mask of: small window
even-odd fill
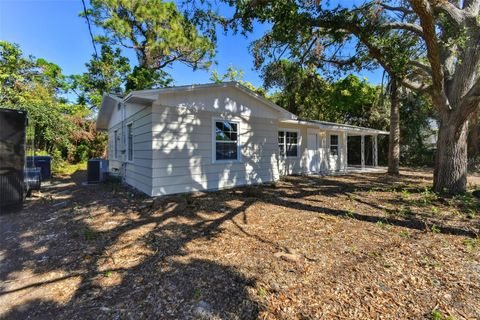
[[[298,133],[293,131],[279,131],[278,134],[279,152],[280,156],[293,157],[298,157]]]
[[[338,135],[330,135],[330,154],[336,156],[338,155],[339,146],[338,145]]]
[[[239,160],[239,141],[238,130],[239,126],[238,123],[229,121],[215,121],[215,161],[226,161]]]
[[[114,158],[117,159],[118,159],[118,146],[120,138],[119,133],[118,135],[118,130],[114,130]]]
[[[131,123],[127,125],[127,161],[133,161],[133,128],[132,123]]]

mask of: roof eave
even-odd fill
[[[323,130],[338,131],[350,133],[356,133],[360,135],[364,134],[369,135],[389,135],[389,132],[380,130],[362,127],[350,125],[331,123],[321,123],[313,121],[302,120],[283,119],[279,121],[282,123],[297,124],[301,125],[317,127]]]
[[[182,91],[193,91],[208,88],[220,88],[233,87],[238,89],[258,100],[283,115],[283,117],[290,119],[297,119],[297,116],[293,114],[262,96],[236,81],[230,81],[232,82],[227,82],[203,84],[198,84],[182,86],[154,89],[134,91],[128,94],[124,99],[125,102],[132,103],[146,104],[158,100],[162,94],[172,93]]]
[[[104,94],[102,100],[102,102],[101,107],[97,116],[96,125],[96,130],[101,131],[107,131],[110,119],[111,116],[113,111],[116,104],[122,102],[122,99],[112,95],[108,94]]]

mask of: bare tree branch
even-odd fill
[[[417,60],[412,60],[408,62],[408,64],[424,72],[422,73],[429,76],[431,76],[432,72],[431,67]]]
[[[477,17],[480,13],[480,0],[465,0],[464,3],[464,7],[465,13],[471,17]]]
[[[393,29],[398,29],[405,30],[413,32],[422,37],[423,37],[423,30],[421,26],[411,23],[391,22],[389,23],[385,23],[379,26],[379,28],[384,29],[390,30]]]
[[[409,89],[417,91],[423,91],[430,90],[432,87],[421,83],[417,83],[403,78],[396,74],[393,67],[390,62],[384,55],[381,50],[381,49],[374,45],[366,35],[362,31],[360,26],[350,23],[343,26],[343,29],[347,32],[355,36],[368,50],[370,54],[387,72],[393,76],[398,78],[397,80],[403,85]],[[322,20],[317,20],[312,23],[316,27],[328,29],[332,29],[336,28],[336,25],[330,23],[330,22]]]
[[[463,10],[459,8],[452,3],[448,1],[442,0],[444,1],[430,1],[430,3],[432,3],[433,8],[435,12],[441,12],[447,15],[451,21],[455,22],[458,26],[459,25],[463,22],[465,18],[465,14]]]
[[[315,35],[307,48],[303,54],[300,59],[301,63],[303,63],[305,58],[306,58],[307,54],[309,53],[313,46],[316,42],[317,41],[317,37]]]
[[[399,6],[392,6],[384,3],[380,3],[378,4],[387,10],[392,11],[402,12],[406,15],[408,14],[412,14],[415,13],[411,10],[407,8]]]
[[[339,66],[342,66],[354,64],[356,60],[356,57],[351,57],[347,59],[321,59],[322,62],[328,63]]]
[[[433,97],[436,101],[435,105],[440,108],[446,110],[450,110],[450,105],[444,90],[444,76],[443,67],[441,59],[441,50],[436,33],[435,17],[434,14],[433,9],[427,0],[410,0],[413,9],[418,16],[423,30],[424,35],[423,38],[427,47],[427,56],[431,66],[432,81],[434,94]]]

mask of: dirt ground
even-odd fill
[[[432,177],[428,172],[407,170],[397,179],[378,173],[323,177],[289,177],[274,184],[221,191],[149,199],[117,183],[84,186],[85,172],[79,171],[72,175],[58,178],[27,202],[25,209],[18,213],[0,215],[0,318],[11,319],[355,319],[480,319],[480,201],[470,194],[453,198],[440,198],[428,189]],[[480,177],[470,177],[470,189],[478,188]]]

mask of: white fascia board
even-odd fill
[[[140,91],[134,91],[128,94],[124,99],[125,102],[130,103],[139,103],[141,104],[154,102],[154,101],[158,100],[159,94],[158,89],[154,89],[156,90]]]
[[[101,107],[97,116],[96,123],[96,129],[99,131],[107,131],[110,120],[110,118],[117,103],[122,103],[123,100],[120,98],[110,94],[104,94],[102,100]]]
[[[140,101],[147,102],[152,102],[159,99],[159,97],[163,94],[173,93],[181,91],[193,91],[210,88],[221,88],[232,87],[240,90],[258,100],[281,114],[287,119],[297,119],[298,117],[285,109],[279,106],[236,81],[230,82],[187,85],[155,89],[134,91],[127,95],[124,100],[126,102]]]
[[[280,119],[279,122],[282,123],[287,124],[302,125],[306,126],[319,127],[319,124],[314,123],[306,121],[300,120],[290,119],[286,118],[288,119]]]
[[[389,132],[380,130],[362,127],[342,124],[313,122],[314,121],[297,120],[283,119],[279,121],[282,123],[295,124],[307,126],[312,126],[317,127],[322,130],[329,131],[337,131],[349,133],[354,133],[360,135],[364,134],[367,135],[389,135]]]

